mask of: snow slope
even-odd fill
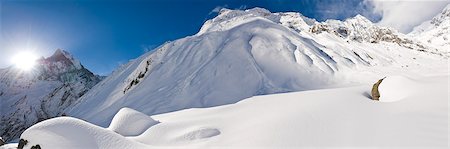
[[[346,88],[326,89],[258,96],[249,98],[234,104],[208,108],[182,110],[175,112],[152,116],[152,118],[161,122],[143,131],[141,135],[133,137],[126,137],[105,128],[99,127],[78,119],[66,117],[56,118],[39,123],[26,130],[20,137],[30,142],[25,148],[38,144],[43,148],[168,148],[209,148],[213,147],[228,148],[254,148],[343,147],[410,148],[414,147],[433,148],[447,148],[448,138],[448,106],[449,74],[439,76],[416,78],[408,78],[401,76],[388,76],[384,83],[390,87],[396,87],[398,91],[409,90],[406,96],[393,102],[380,102],[371,100],[367,97],[371,88],[371,84]],[[133,123],[133,121],[122,121],[126,123]],[[386,94],[381,93],[381,98]]]
[[[71,106],[78,98],[84,94],[97,83],[101,80],[98,77],[88,70],[83,67],[80,62],[72,57],[68,52],[61,50],[57,50],[54,54],[47,58],[43,58],[39,59],[35,68],[27,72],[22,71],[14,67],[9,67],[4,69],[0,69],[0,105],[1,109],[0,116],[0,135],[8,141],[18,138],[25,129],[40,121],[57,116],[61,116],[66,108]]]
[[[125,106],[150,115],[164,113],[189,108],[208,107],[235,103],[243,99],[257,95],[347,86],[357,84],[368,83],[394,72],[405,72],[414,71],[419,73],[428,72],[446,71],[447,59],[438,53],[432,51],[425,46],[415,43],[406,36],[394,31],[376,26],[360,15],[341,23],[334,21],[322,23],[320,30],[327,29],[318,33],[311,28],[320,23],[296,13],[273,13],[261,8],[254,8],[245,11],[223,9],[217,17],[207,21],[196,35],[190,36],[166,43],[121,67],[83,96],[73,108],[67,110],[67,114],[107,128],[115,113]],[[342,33],[336,25],[342,25],[347,29],[349,36],[344,36],[336,33]],[[365,23],[361,26],[352,27],[359,22]]]
[[[417,39],[438,49],[442,52],[450,56],[450,4],[446,6],[442,12],[430,20],[425,22],[418,26],[414,28],[412,32],[408,34]]]

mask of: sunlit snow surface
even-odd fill
[[[404,147],[446,147],[448,142],[448,75],[409,79],[405,83],[405,78],[398,76],[385,78],[387,83],[394,86],[399,90],[408,89],[402,97],[394,102],[379,102],[370,100],[367,95],[371,88],[371,85],[343,88],[307,91],[251,97],[235,104],[209,108],[184,110],[170,113],[152,116],[152,118],[160,122],[141,132],[140,136],[132,137],[126,137],[112,131],[75,118],[64,117],[48,120],[33,126],[24,132],[21,137],[29,141],[28,149],[32,145],[38,144],[43,148],[141,148],[178,147],[182,148],[227,147],[245,147],[268,148],[291,147]],[[119,114],[132,116],[141,114],[131,110],[120,111]],[[136,121],[122,121],[123,125],[133,125]],[[387,94],[385,95],[395,98],[400,96]],[[129,126],[130,130],[135,129]],[[381,98],[385,94],[381,93]]]
[[[447,73],[446,65],[448,59],[440,55],[417,49],[401,46],[397,43],[380,41],[373,43],[365,41],[371,38],[371,34],[380,28],[361,16],[350,18],[341,24],[337,20],[325,22],[333,28],[342,25],[346,25],[349,31],[355,32],[352,37],[342,38],[332,32],[311,33],[308,24],[317,23],[307,19],[299,14],[291,13],[272,13],[262,8],[255,8],[246,11],[236,10],[224,10],[215,18],[207,21],[203,26],[198,34],[166,43],[122,66],[78,100],[74,107],[65,111],[68,115],[79,118],[106,128],[114,115],[123,107],[128,107],[149,115],[165,113],[190,108],[203,108],[235,103],[243,99],[258,95],[350,86],[372,83],[379,79],[388,75],[422,75],[430,72],[437,73]],[[364,39],[363,41],[353,40],[353,36]]]
[[[360,15],[345,21],[329,20],[317,26],[325,25],[324,31],[316,34],[309,30],[312,25],[319,23],[294,13],[271,13],[259,7],[244,11],[223,9],[217,17],[206,22],[198,34],[166,43],[124,65],[78,100],[74,107],[65,111],[70,117],[57,118],[42,122],[27,129],[20,137],[30,141],[26,148],[38,144],[43,148],[192,148],[229,147],[252,148],[316,147],[446,147],[448,142],[448,98],[449,62],[447,53],[417,43],[408,36],[375,25]],[[380,101],[370,101],[370,92],[374,82],[388,76],[379,87]],[[351,34],[344,37],[332,30],[347,27]],[[393,41],[385,41],[380,39],[392,37]],[[382,38],[374,37],[372,33],[380,34]]]

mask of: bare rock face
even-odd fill
[[[378,88],[381,83],[382,82],[384,78],[379,80],[373,85],[371,93],[372,97],[372,100],[376,100],[378,101],[380,97],[380,94]]]
[[[4,140],[0,137],[0,146],[1,146],[5,144]]]
[[[17,149],[23,149],[23,147],[29,142],[27,140],[21,139],[19,140],[21,141],[19,141]]]

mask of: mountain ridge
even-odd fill
[[[58,49],[51,57],[36,59],[36,66],[31,70],[27,71],[23,71],[13,66],[4,69],[0,69],[0,99],[2,107],[0,126],[0,134],[5,140],[10,141],[15,138],[19,137],[20,133],[30,126],[40,121],[54,117],[64,115],[63,110],[71,105],[91,88],[101,80],[98,77],[82,66],[78,60],[74,59],[72,55],[66,51]]]
[[[405,69],[412,71],[418,68],[427,68],[430,63],[440,66],[445,64],[445,57],[426,46],[422,46],[401,33],[377,26],[367,21],[361,16],[356,16],[354,20],[368,23],[364,26],[351,28],[351,18],[347,26],[341,21],[317,22],[295,13],[273,13],[263,8],[255,8],[246,10],[236,10],[222,9],[216,17],[205,22],[197,34],[166,43],[152,51],[144,54],[120,68],[80,99],[74,107],[66,110],[70,116],[77,117],[101,126],[105,127],[121,107],[129,107],[149,115],[164,113],[189,108],[198,108],[215,106],[234,103],[252,96],[315,89],[327,88],[371,81],[392,72],[378,70],[387,67],[397,69]],[[348,36],[342,36],[335,25],[342,25],[349,30]],[[322,25],[325,30],[320,32],[315,32],[310,29],[316,25]],[[361,72],[367,71],[372,73],[356,76]]]
[[[450,49],[450,4],[448,4],[442,11],[442,12],[438,14],[430,20],[424,22],[418,26],[414,28],[412,32],[408,34],[409,36],[413,37],[418,40],[425,44],[428,44],[432,46],[437,49],[441,49],[438,51],[445,54],[448,56],[450,55],[450,51],[447,49]]]

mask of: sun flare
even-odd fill
[[[33,53],[28,51],[24,51],[24,52],[17,53],[16,55],[12,57],[12,61],[15,66],[16,67],[22,70],[27,71],[31,69],[36,65],[36,60],[39,58]]]

